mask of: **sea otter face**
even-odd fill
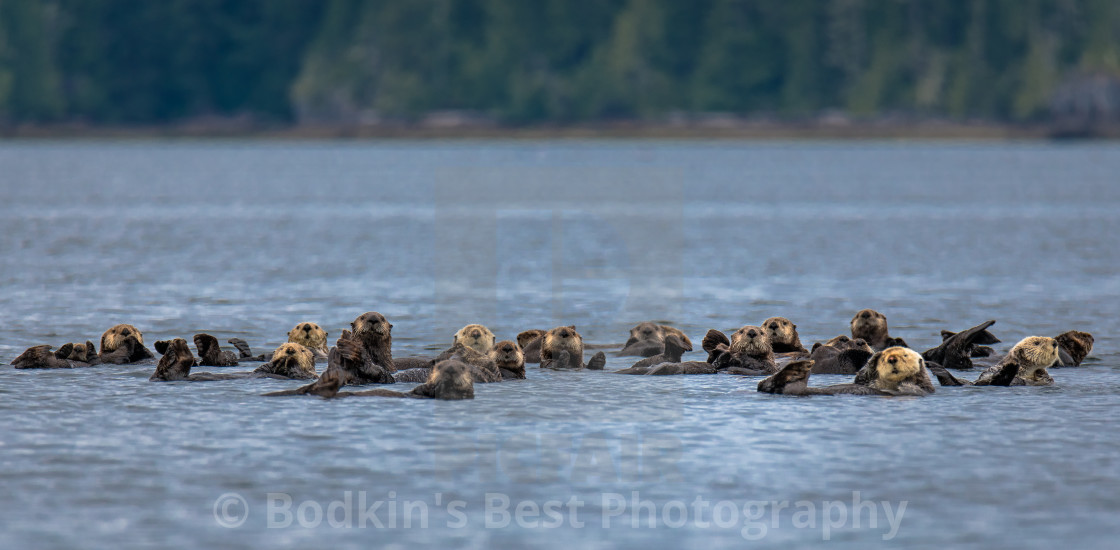
[[[450,400],[467,399],[473,399],[474,395],[473,386],[473,379],[467,364],[455,360],[447,360],[439,363],[434,366],[427,382],[432,389],[433,398]]]
[[[524,331],[517,335],[517,342],[520,347],[524,348],[530,344],[533,341],[541,337],[545,334],[545,331],[537,329],[530,330]]]
[[[320,326],[315,323],[309,322],[304,322],[296,325],[293,329],[288,332],[288,342],[298,344],[311,350],[327,351],[327,340],[328,334]]]
[[[888,334],[888,330],[886,317],[882,314],[876,311],[869,309],[863,309],[854,316],[851,322],[852,338],[863,338],[869,341],[875,341],[879,338]]]
[[[919,373],[924,366],[924,361],[918,353],[907,348],[899,347],[891,347],[878,354],[876,368],[880,387],[894,389],[902,382]]]
[[[454,336],[453,343],[461,344],[484,354],[489,352],[493,346],[495,341],[495,336],[488,328],[480,324],[469,324],[460,329]]]
[[[367,312],[358,317],[351,324],[354,334],[357,335],[368,332],[383,336],[388,336],[391,332],[392,326],[383,315],[377,312]]]
[[[509,341],[502,341],[495,344],[490,351],[488,355],[498,366],[509,365],[524,365],[524,360],[521,349],[516,343]]]
[[[1025,378],[1034,374],[1036,370],[1052,366],[1059,358],[1058,349],[1059,345],[1055,338],[1034,336],[1025,338],[1013,347],[1010,354],[1020,365],[1019,376]]]
[[[631,339],[639,341],[663,341],[665,337],[664,331],[661,326],[651,322],[643,322],[630,329],[630,335]]]
[[[304,345],[290,342],[281,345],[274,351],[271,362],[275,373],[294,378],[305,377],[312,377],[316,375],[314,353]]]
[[[733,355],[749,355],[753,356],[771,353],[772,349],[769,338],[764,330],[760,327],[748,325],[740,328],[730,336],[731,344],[730,349]]]
[[[119,348],[126,339],[134,339],[139,345],[143,345],[142,333],[133,326],[128,324],[119,324],[110,328],[102,335],[101,342],[101,352],[105,353],[114,351]]]
[[[763,322],[762,327],[765,331],[772,344],[776,343],[790,345],[797,339],[796,326],[789,320],[783,317],[772,317],[767,319]]]
[[[92,344],[88,342],[84,344],[80,343],[73,343],[71,351],[66,359],[83,362],[90,362],[96,353],[92,348]]]

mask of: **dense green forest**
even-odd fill
[[[610,119],[658,119],[673,113],[718,112],[798,117],[839,110],[857,116],[899,113],[919,116],[1021,121],[1043,118],[1057,85],[1074,74],[1120,74],[1120,0],[145,0],[0,0],[0,122],[82,121],[99,124],[155,124],[202,116],[251,116],[254,120],[341,123],[370,119],[409,120],[432,111],[463,110],[509,123],[564,122]]]

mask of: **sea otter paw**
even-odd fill
[[[592,370],[603,370],[605,366],[606,362],[606,357],[604,352],[600,351],[594,354],[587,364],[585,368]]]

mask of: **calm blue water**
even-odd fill
[[[1116,145],[673,142],[317,142],[186,141],[158,143],[34,142],[0,143],[0,418],[0,548],[259,547],[526,547],[784,548],[828,539],[836,547],[1112,548],[1120,531],[1120,429],[1111,417],[1119,404],[1120,216],[1120,148]],[[575,323],[589,344],[620,345],[632,325],[650,318],[674,323],[698,341],[708,328],[730,329],[778,314],[793,319],[806,343],[845,333],[852,313],[867,306],[886,313],[893,332],[921,351],[937,343],[940,329],[959,330],[991,318],[1006,348],[1022,337],[1087,329],[1098,341],[1084,368],[1053,371],[1057,384],[1047,388],[946,388],[925,399],[786,398],[756,394],[757,379],[724,376],[653,379],[598,373],[529,372],[528,381],[477,386],[473,402],[259,398],[295,382],[148,383],[152,364],[34,373],[5,366],[29,345],[94,339],[115,322],[135,323],[149,342],[206,331],[270,350],[300,320],[320,322],[334,340],[356,315],[376,309],[393,321],[396,356],[443,350],[459,326],[481,321],[504,340],[525,329]],[[633,359],[611,358],[607,369],[627,367]],[[839,383],[846,377],[818,376],[815,384]]]

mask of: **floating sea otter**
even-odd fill
[[[664,342],[667,337],[674,335],[682,342],[688,351],[692,351],[692,343],[684,333],[678,329],[667,325],[662,325],[650,321],[640,323],[630,330],[630,336],[623,349],[618,352],[617,356],[634,356],[651,357],[664,352]]]
[[[997,364],[984,371],[975,382],[957,379],[944,368],[930,367],[942,386],[982,385],[1003,386],[1019,386],[1023,385],[1040,386],[1052,385],[1054,381],[1047,371],[1048,367],[1053,366],[1059,359],[1059,344],[1053,337],[1026,337],[1015,345],[1007,355]]]
[[[541,348],[541,368],[564,369],[578,370],[586,368],[592,370],[602,370],[606,362],[605,354],[601,351],[594,354],[590,361],[585,364],[583,358],[584,344],[581,336],[575,329],[574,325],[557,327],[548,331],[543,337]]]
[[[891,347],[875,355],[866,366],[873,374],[862,379],[858,376],[853,383],[816,387],[808,387],[808,380],[813,367],[813,360],[799,360],[786,365],[777,373],[760,382],[757,387],[758,392],[788,395],[844,395],[907,396],[926,396],[930,391],[913,382],[925,368],[924,361],[918,353],[902,347]]]
[[[329,370],[316,382],[296,389],[267,393],[263,395],[268,396],[315,395],[328,398],[374,396],[381,397],[413,398],[451,400],[474,399],[473,382],[469,366],[459,361],[450,360],[437,363],[432,369],[427,381],[406,393],[383,389],[377,389],[353,392],[339,392],[344,383],[341,370]]]

